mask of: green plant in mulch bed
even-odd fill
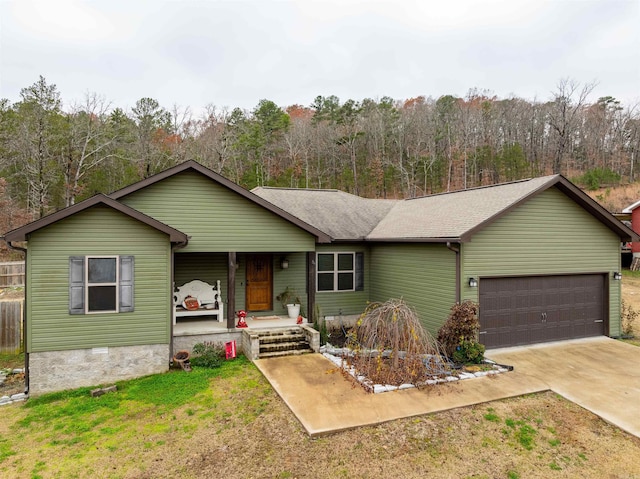
[[[192,349],[193,356],[191,357],[190,362],[192,366],[208,368],[217,368],[221,366],[225,360],[226,356],[224,345],[220,343],[208,342],[204,342],[195,344]]]
[[[456,348],[453,353],[452,358],[455,363],[464,364],[481,364],[484,358],[485,346],[475,341],[462,341]]]

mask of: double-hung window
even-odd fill
[[[115,313],[133,311],[133,298],[134,256],[75,256],[69,258],[69,314]]]
[[[321,292],[332,291],[360,291],[364,289],[364,280],[363,275],[364,257],[363,253],[347,252],[341,252],[337,253],[317,253],[317,291]]]

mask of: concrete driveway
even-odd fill
[[[514,365],[514,371],[491,377],[477,378],[420,390],[414,389],[376,394],[369,394],[346,379],[329,360],[318,354],[261,359],[254,362],[311,436],[321,435],[361,426],[377,424],[392,420],[442,411],[551,389],[628,432],[640,437],[640,348],[602,337],[523,347],[489,350],[486,355],[501,364]]]
[[[634,346],[605,337],[592,338],[520,347],[489,350],[485,353],[487,357],[499,363],[512,365],[523,381],[542,382],[551,390],[574,402],[620,428],[640,438],[640,347]]]

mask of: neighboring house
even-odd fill
[[[561,175],[408,200],[371,200],[334,190],[257,188],[251,193],[195,162],[187,162],[109,195],[99,195],[5,234],[4,240],[12,247],[27,246],[26,348],[29,386],[32,393],[103,383],[167,370],[174,349],[187,348],[198,341],[239,339],[241,334],[235,327],[235,312],[243,308],[256,317],[285,314],[276,296],[288,286],[298,289],[307,317],[359,315],[369,302],[401,297],[418,312],[425,326],[435,334],[455,302],[468,299],[480,302],[481,341],[492,347],[592,336],[620,334],[620,241],[638,240],[638,236]],[[173,289],[195,278],[212,284],[221,279],[226,322],[204,321],[193,331],[174,321]]]
[[[631,215],[631,227],[637,234],[640,229],[640,200],[623,209],[622,213],[627,215]],[[640,242],[634,242],[630,244],[633,258],[640,257]]]

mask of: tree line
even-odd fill
[[[435,98],[420,96],[402,101],[388,98],[341,101],[337,96],[318,96],[307,106],[293,105],[283,108],[268,100],[261,100],[252,111],[210,105],[196,117],[188,109],[175,106],[167,109],[151,98],[142,98],[128,111],[112,106],[103,96],[88,92],[81,101],[64,108],[57,86],[40,77],[33,85],[21,89],[20,100],[14,103],[0,98],[0,203],[3,207],[3,231],[101,192],[108,193],[191,158],[249,189],[257,185],[316,188],[336,188],[367,197],[406,198],[559,172],[588,185],[600,182],[635,181],[637,174],[635,166],[640,150],[640,119],[638,105],[623,105],[611,95],[589,102],[595,84],[580,84],[568,79],[560,80],[547,101],[533,101],[515,97],[502,99],[486,91],[471,89],[464,98],[448,95]]]

